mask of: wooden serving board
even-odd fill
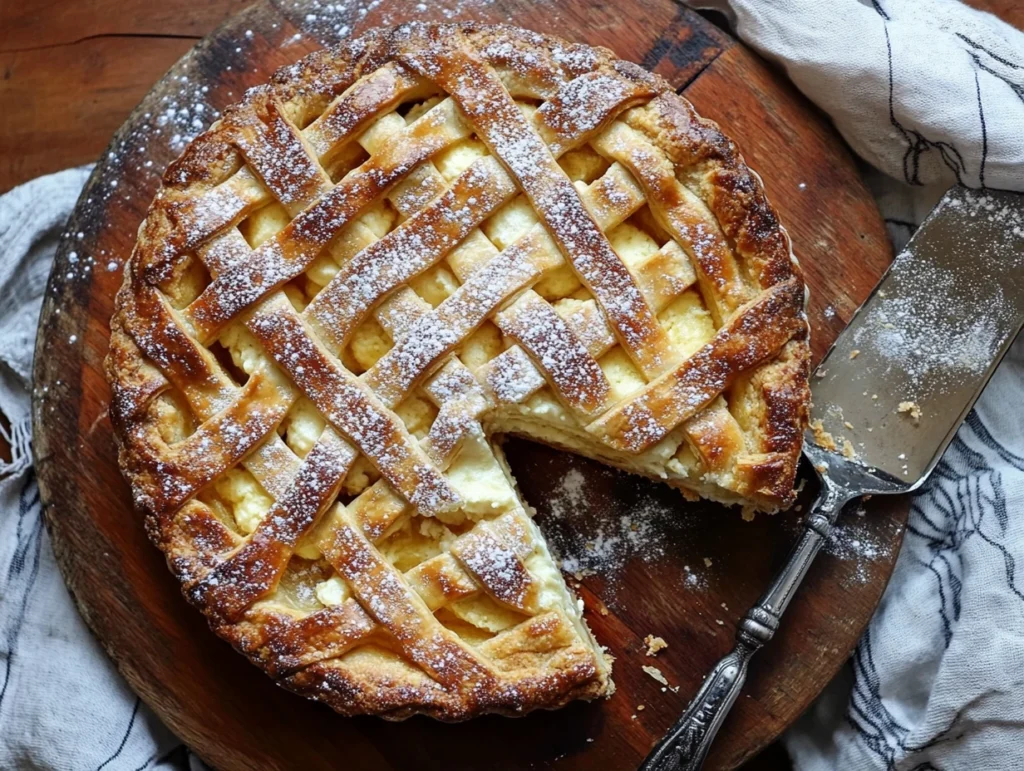
[[[737,512],[708,504],[689,504],[671,490],[535,445],[511,440],[507,452],[526,497],[539,511],[539,523],[558,543],[582,545],[582,557],[608,550],[610,563],[579,585],[592,629],[614,656],[617,692],[611,700],[518,719],[487,718],[453,726],[417,718],[397,725],[370,718],[346,719],[280,689],[210,632],[199,614],[185,603],[159,552],[148,542],[117,468],[103,370],[113,298],[137,230],[164,168],[190,136],[249,87],[331,38],[415,18],[502,21],[613,49],[665,77],[737,141],[751,166],[758,170],[792,237],[810,286],[814,352],[819,358],[885,269],[891,255],[881,220],[848,154],[825,120],[766,65],[706,20],[668,0],[568,0],[560,4],[510,0],[440,0],[423,5],[411,0],[337,3],[263,1],[229,20],[171,69],[129,118],[98,165],[68,226],[47,291],[36,351],[35,447],[42,498],[58,561],[81,612],[131,685],[168,725],[212,765],[225,769],[634,768],[682,710],[711,664],[731,646],[736,620],[761,594],[795,538],[798,514],[742,522]],[[873,611],[892,570],[906,520],[908,501],[872,501],[864,518],[851,517],[843,540],[815,564],[775,641],[753,664],[751,678],[709,759],[709,768],[733,768],[771,741],[794,720],[842,665]],[[653,633],[670,642],[655,660],[644,655],[643,637]],[[641,669],[656,665],[670,684],[666,689]],[[632,530],[622,517],[630,514],[645,526]]]

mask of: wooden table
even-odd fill
[[[73,4],[44,0],[26,4],[0,3],[0,70],[0,91],[0,193],[33,177],[96,159],[131,109],[163,72],[221,20],[248,4],[243,0],[165,0],[157,4],[134,0],[86,0]],[[1024,25],[1024,8],[1012,0],[974,0],[973,5],[991,10],[1012,23]],[[784,750],[774,745],[745,767],[750,771],[788,766]],[[0,438],[0,458],[9,456],[9,450]]]

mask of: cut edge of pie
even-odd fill
[[[279,70],[271,85],[252,89],[170,166],[142,227],[116,301],[107,366],[120,463],[153,541],[161,548],[190,602],[205,613],[213,629],[284,686],[343,712],[401,719],[417,713],[454,721],[489,712],[513,715],[611,694],[610,659],[591,634],[506,466],[496,435],[516,433],[667,482],[689,494],[768,512],[790,505],[809,400],[805,286],[784,228],[736,146],[661,79],[602,50],[507,26],[411,24],[368,33]]]

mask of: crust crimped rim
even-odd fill
[[[172,163],[143,224],[117,300],[106,364],[120,463],[152,540],[164,552],[189,601],[205,614],[214,630],[285,687],[348,714],[374,714],[397,720],[419,713],[454,722],[485,713],[516,714],[610,694],[609,664],[584,626],[555,612],[536,612],[518,545],[541,537],[523,514],[494,519],[482,537],[456,541],[460,561],[437,558],[398,589],[372,544],[406,503],[429,516],[458,504],[433,460],[450,457],[461,439],[432,429],[424,451],[395,420],[355,422],[354,413],[385,417],[408,390],[401,367],[377,363],[362,378],[374,387],[353,397],[357,410],[331,412],[328,427],[304,460],[269,438],[294,399],[292,382],[264,369],[233,389],[204,343],[244,313],[248,328],[287,374],[303,373],[305,394],[328,415],[333,393],[353,386],[287,303],[267,299],[288,276],[273,272],[332,238],[331,217],[306,217],[356,172],[334,184],[317,163],[423,84],[453,99],[499,161],[468,201],[497,195],[491,209],[522,188],[540,211],[564,203],[565,191],[550,174],[529,172],[515,153],[538,136],[515,136],[508,95],[544,102],[533,125],[547,149],[526,161],[553,168],[554,156],[586,140],[634,175],[647,203],[667,213],[660,226],[704,238],[706,223],[685,218],[690,195],[714,218],[716,245],[691,251],[699,286],[717,322],[715,338],[683,362],[670,360],[648,300],[622,265],[586,275],[587,265],[608,255],[598,244],[575,266],[601,307],[613,342],[624,347],[648,382],[639,398],[608,402],[592,364],[600,344],[566,337],[581,363],[568,375],[539,364],[544,343],[518,322],[526,312],[553,315],[540,297],[514,287],[502,309],[502,331],[520,346],[502,364],[552,387],[596,439],[619,453],[642,453],[679,427],[710,465],[727,455],[734,499],[766,511],[790,504],[809,403],[805,287],[785,229],[735,145],[663,80],[603,50],[507,26],[413,24],[368,33],[278,70],[269,86],[254,88]],[[302,533],[331,517],[336,531],[323,547],[334,565],[359,563],[374,579],[348,579],[395,606],[369,613],[354,600],[301,617],[258,602],[274,590]],[[195,496],[217,474],[244,459],[250,469],[283,463],[292,473],[262,481],[276,501],[279,525],[262,524],[247,540],[225,528]],[[475,650],[429,625],[432,591],[442,604],[467,585],[527,614],[526,620]],[[354,457],[384,437],[352,439],[372,424],[408,457],[375,459],[390,486],[354,514],[331,504]],[[290,212],[293,242],[249,252],[234,225],[262,201],[267,189]],[[365,176],[371,199],[420,162],[413,150],[445,130],[440,117],[423,131],[404,134],[408,146],[371,154]],[[491,367],[481,386],[454,363],[442,391],[478,418],[503,399],[500,367]],[[728,417],[708,406],[741,378],[752,404],[756,447],[728,447]],[[173,447],[163,439],[154,401],[170,387],[183,393],[202,425]],[[179,285],[193,255],[200,254],[212,280],[185,308],[172,308],[158,289]],[[398,648],[420,671],[344,655],[366,642]],[[517,570],[501,572],[465,568],[489,548],[505,549]],[[564,253],[586,250],[559,218],[544,221]],[[600,224],[600,204],[612,210],[622,192],[604,197],[595,181],[590,220],[567,218],[571,225]],[[335,215],[363,191],[352,182],[327,214]],[[345,299],[352,314],[351,327],[369,311]],[[555,317],[544,331],[566,332]],[[526,257],[542,260],[547,252],[538,246]],[[232,182],[248,172],[256,185]],[[338,332],[316,328],[325,339]]]

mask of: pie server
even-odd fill
[[[923,485],[1024,323],[1024,195],[954,187],[943,197],[826,355],[812,379],[814,427],[805,434],[804,453],[818,474],[822,491],[806,517],[802,534],[788,561],[760,602],[740,619],[734,649],[717,663],[680,719],[643,762],[642,771],[694,771],[700,768],[715,736],[743,686],[751,656],[772,638],[782,615],[845,504],[858,496],[909,493]]]

